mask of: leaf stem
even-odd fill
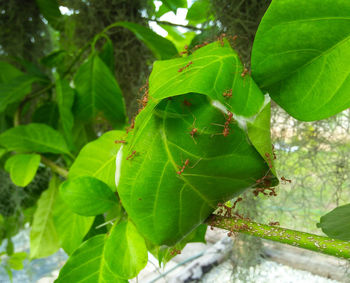
[[[247,219],[234,218],[230,218],[213,214],[207,221],[207,224],[213,227],[221,228],[233,232],[238,232],[281,243],[290,245],[325,254],[335,256],[339,258],[350,259],[350,241],[344,241],[327,237],[289,229],[257,223]]]
[[[143,19],[147,20],[148,21],[152,21],[157,23],[158,24],[168,25],[177,27],[181,27],[189,29],[202,31],[206,29],[204,28],[200,28],[195,26],[189,25],[185,25],[172,23],[167,21],[162,21],[155,19],[148,18],[144,17]]]
[[[68,171],[64,168],[59,166],[49,159],[41,155],[41,162],[50,168],[54,172],[65,178],[69,177],[68,176]]]

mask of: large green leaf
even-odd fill
[[[172,42],[162,37],[150,29],[132,22],[119,22],[114,25],[117,26],[121,26],[128,29],[134,33],[136,37],[144,43],[152,52],[157,59],[163,60],[173,58],[178,55],[177,49]]]
[[[19,70],[13,66],[13,65],[3,61],[0,61],[0,83],[4,83],[8,82],[14,78],[20,76],[24,74]]]
[[[73,212],[85,216],[94,216],[105,212],[113,207],[113,206],[118,204],[118,200],[116,196],[112,191],[110,187],[103,182],[93,177],[87,176],[82,176],[72,180],[68,180],[63,183],[60,188],[60,193],[63,199]]]
[[[36,0],[36,2],[39,7],[40,11],[52,27],[56,29],[59,29],[62,24],[63,18],[61,13],[60,13],[58,1],[56,0]]]
[[[74,250],[78,248],[85,236],[89,230],[94,220],[94,217],[89,217],[81,216],[73,212],[58,195],[55,205],[53,213],[54,220],[54,224],[60,240],[61,246],[67,254],[71,254]]]
[[[74,122],[74,118],[72,112],[72,108],[74,100],[74,91],[69,85],[68,81],[64,79],[60,79],[58,74],[56,77],[56,98],[58,106],[58,109],[60,117],[60,123],[62,127],[64,135],[69,144],[72,143],[72,131]]]
[[[97,235],[82,244],[69,258],[65,265],[63,266],[55,283],[68,283],[72,282],[99,283],[107,282],[124,283],[129,281],[124,280],[117,277],[110,272],[106,271],[106,263],[103,258],[105,239],[105,235]],[[117,257],[120,255],[116,254],[114,255]]]
[[[346,0],[284,0],[282,1],[273,1],[262,20],[255,38],[252,54],[252,74],[257,83],[270,93],[271,97],[292,116],[300,120],[309,121],[326,118],[350,107],[350,67],[350,2]]]
[[[14,184],[18,186],[23,187],[27,186],[33,179],[39,166],[40,162],[40,155],[34,154],[18,154],[11,157],[6,161],[5,168],[10,174],[11,179]]]
[[[36,258],[45,257],[50,255],[56,252],[59,248],[60,244],[53,221],[53,210],[54,206],[58,193],[59,179],[54,175],[51,179],[49,187],[45,192],[43,192],[38,201],[37,208],[35,212],[31,229],[30,236],[30,258]]]
[[[24,75],[16,77],[15,77],[9,81],[3,82],[5,83],[0,83],[0,112],[4,111],[6,108],[8,104],[16,102],[22,99],[25,95],[29,93],[31,89],[31,84],[37,80],[38,80],[38,78],[30,75]]]
[[[330,212],[320,218],[320,223],[317,224],[317,227],[321,228],[324,233],[330,237],[346,241],[350,241],[350,204],[340,206],[336,208]]]
[[[148,258],[147,250],[145,242],[142,236],[138,232],[134,225],[129,221],[127,222],[123,222],[113,227],[105,244],[104,256],[103,257],[106,264],[107,270],[116,276],[125,279],[130,279],[134,277],[146,266]]]
[[[77,100],[75,106],[75,111],[77,119],[88,121],[94,118],[100,112],[102,112],[106,118],[116,126],[120,127],[124,125],[126,120],[126,112],[124,102],[120,88],[114,77],[108,68],[104,63],[97,55],[92,55],[85,63],[80,66],[74,79],[75,86],[77,91]]]
[[[27,125],[19,126],[12,128],[0,134],[0,144],[8,150],[11,151],[33,151],[45,153],[64,153],[68,154],[69,151],[65,142],[63,138],[60,133],[48,126],[44,124],[38,124],[32,123]]]
[[[197,51],[189,57],[165,61],[156,62],[149,80],[150,88],[149,104],[137,117],[134,131],[128,135],[127,144],[123,149],[121,168],[121,175],[118,191],[124,207],[140,232],[151,242],[157,245],[173,245],[182,239],[205,220],[215,209],[217,204],[238,195],[245,190],[256,185],[256,180],[265,176],[270,170],[265,150],[271,151],[271,140],[265,129],[269,127],[269,109],[265,111],[264,97],[249,75],[241,76],[243,68],[236,54],[225,40],[223,46],[220,42],[215,42]],[[248,128],[249,124],[263,129],[262,134]],[[232,98],[223,96],[232,88]],[[233,115],[229,122],[228,109]],[[223,136],[225,123],[228,130]]]
[[[119,131],[109,131],[96,140],[85,145],[74,162],[69,172],[69,179],[73,179],[77,177],[84,176],[91,176],[96,178],[102,181],[108,185],[114,190],[116,189],[115,182],[116,160],[116,156],[121,144],[116,144],[115,141],[118,140],[123,140],[125,137],[125,132]]]

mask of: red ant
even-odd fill
[[[183,55],[188,53],[188,45],[185,45],[184,47],[185,51],[180,52],[180,55]]]
[[[182,167],[180,166],[181,169],[178,171],[177,172],[178,175],[181,175],[184,171],[184,170],[189,164],[189,159],[186,159],[183,166]]]
[[[277,159],[276,154],[274,149],[275,149],[274,145],[272,143],[272,147],[273,159],[276,160]]]
[[[192,106],[192,103],[188,101],[185,99],[184,98],[183,104],[189,107]]]
[[[133,128],[134,130],[135,122],[135,118],[132,118],[131,125],[126,129],[126,133],[129,133]]]
[[[192,126],[192,131],[191,129],[190,134],[195,144],[197,144],[195,139],[194,136],[198,133],[198,129],[196,128],[195,127],[196,118],[194,117],[193,125]]]
[[[227,98],[231,98],[232,96],[232,89],[228,89],[230,90],[225,90],[223,94],[224,97]]]
[[[228,112],[228,116],[225,122],[223,132],[221,134],[225,137],[229,135],[230,131],[229,124],[234,120],[233,117],[233,113],[229,111]],[[216,124],[212,124],[215,125],[221,126],[223,125]]]
[[[180,170],[176,172],[179,176],[180,175],[184,172],[185,168],[189,166],[189,159],[186,159],[183,166],[177,166],[182,169],[180,169]],[[193,168],[200,162],[202,158],[201,158],[192,166],[188,168]]]
[[[275,192],[275,188],[255,188],[253,192],[254,195],[257,196],[258,196],[260,192],[261,193],[266,196],[277,196],[277,193]],[[269,193],[265,192],[267,191],[271,191]]]
[[[220,35],[218,39],[220,43],[220,44],[223,48],[224,44],[224,39],[226,36],[226,34],[224,33]]]
[[[195,45],[193,49],[194,49],[195,52],[196,50],[201,48],[209,44],[206,40],[205,42],[204,42],[201,44],[199,44]]]
[[[293,181],[289,179],[287,179],[283,176],[282,175],[281,179],[285,185],[287,182],[290,183]]]
[[[177,254],[181,254],[181,250],[177,250],[175,247],[170,253],[171,256],[172,254],[172,256]]]
[[[137,152],[136,151],[135,149],[126,159],[127,160],[128,160],[131,159],[129,160],[133,159]]]
[[[269,225],[272,226],[278,226],[281,224],[277,221],[275,222],[270,222]]]
[[[272,164],[271,155],[269,153],[265,153],[265,155],[267,159],[268,165],[270,169],[274,166]]]
[[[244,68],[243,73],[242,71],[241,76],[242,78],[246,76],[246,74],[250,71],[246,68]]]
[[[232,209],[236,209],[235,208],[238,202],[242,201],[244,199],[240,197],[234,202],[234,203],[232,207]]]
[[[181,72],[187,68],[192,64],[194,63],[191,61],[187,64],[187,65],[179,69],[178,72]]]
[[[114,142],[117,144],[122,143],[122,144],[126,144],[126,141],[124,140],[115,140]]]

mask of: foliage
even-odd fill
[[[221,36],[213,42],[197,45],[199,38],[194,37],[189,49],[180,56],[175,46],[193,36],[177,37],[177,33],[169,28],[169,39],[161,37],[147,27],[137,22],[118,20],[105,26],[78,48],[64,41],[64,35],[56,43],[61,47],[40,59],[40,67],[28,61],[20,70],[18,65],[0,62],[0,115],[1,120],[0,149],[2,163],[15,185],[25,187],[34,179],[40,165],[49,168],[52,173],[48,187],[31,206],[35,212],[29,215],[26,221],[31,222],[31,258],[46,257],[62,247],[70,256],[56,282],[90,281],[95,282],[124,282],[136,276],[146,265],[148,251],[157,256],[160,262],[166,262],[189,242],[202,241],[206,232],[204,222],[222,204],[250,189],[273,192],[278,181],[270,135],[270,97],[263,94],[268,90],[272,99],[291,115],[301,120],[317,120],[331,116],[350,106],[350,102],[346,94],[349,89],[347,64],[350,53],[347,15],[350,7],[346,0],[324,1],[320,9],[320,0],[285,0],[272,2],[261,22],[254,43],[251,63],[252,77],[234,47],[236,38]],[[115,75],[114,43],[110,30],[125,29],[146,46],[156,59],[142,96],[138,113],[129,126],[124,87]],[[78,17],[76,12],[71,17],[61,15],[56,0],[38,1],[37,6],[52,28],[65,35],[70,31],[66,28]],[[191,24],[201,24],[205,32],[215,30],[209,23],[213,16],[210,2],[199,0],[189,8],[188,19]],[[12,213],[4,214],[0,226],[6,229],[0,236],[8,241],[8,254],[12,256],[11,268],[21,267],[22,255],[14,254],[10,239],[17,231],[9,226],[18,220]],[[327,235],[348,241],[334,220],[340,210],[346,222],[348,212],[343,206],[321,218],[320,226]],[[162,1],[163,12],[186,6],[186,1]],[[150,16],[157,18],[162,13],[150,10]],[[91,0],[91,6],[98,5]]]

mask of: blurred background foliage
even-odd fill
[[[53,71],[64,72],[76,58],[81,62],[88,57],[89,52],[86,46],[100,32],[112,23],[122,21],[133,22],[152,29],[157,24],[180,51],[184,50],[185,45],[193,46],[216,40],[222,33],[239,37],[231,44],[239,53],[244,64],[249,67],[251,48],[258,25],[271,0],[199,0],[195,1],[173,0],[162,1],[140,0],[59,0],[60,13],[46,14],[52,1],[36,0],[8,0],[0,2],[0,60],[8,62],[25,72],[40,75],[46,82],[52,79]],[[272,136],[277,156],[276,165],[279,175],[291,180],[290,184],[280,184],[277,197],[263,197],[255,198],[249,191],[244,195],[244,201],[239,204],[239,208],[242,213],[256,220],[266,223],[278,221],[281,225],[289,228],[321,234],[315,225],[321,216],[337,206],[346,203],[350,196],[349,188],[350,150],[349,143],[350,111],[348,110],[328,119],[310,123],[300,122],[292,118],[276,105],[272,105]],[[144,44],[129,30],[121,27],[112,29],[107,32],[109,39],[101,37],[92,47],[104,53],[109,40],[112,47],[110,66],[122,90],[127,108],[127,114],[130,120],[137,111],[141,95],[139,90],[145,83],[150,73],[155,57]],[[2,266],[9,271],[6,257],[13,254],[14,248],[11,238],[24,228],[25,224],[31,222],[36,202],[40,195],[48,186],[50,172],[42,166],[38,172],[33,182],[24,188],[19,188],[12,183],[7,172],[0,169],[0,242],[5,251],[2,256]],[[236,242],[244,242],[233,251],[240,256],[240,265],[249,266],[258,263],[261,249],[261,240],[246,236],[239,236]],[[33,112],[38,111],[34,106],[45,105],[52,95],[52,91],[48,91],[37,97],[35,103],[27,104],[21,116],[22,123],[28,123]],[[13,125],[13,115],[18,104],[7,109],[0,117],[0,133]],[[187,23],[176,24],[164,21],[164,16],[187,9]],[[107,121],[101,119],[95,127],[100,133],[112,128]],[[79,65],[74,65],[66,77],[71,80]],[[34,83],[33,91],[42,89],[44,83]],[[4,158],[0,164],[3,169]]]

